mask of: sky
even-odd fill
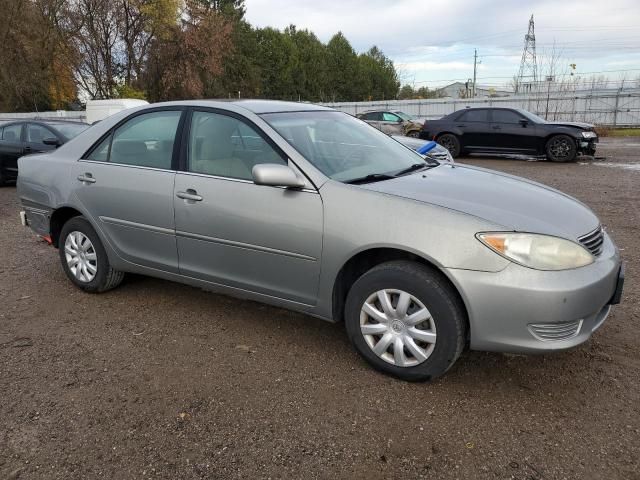
[[[357,52],[362,52],[375,45],[394,61],[402,83],[432,88],[473,78],[474,49],[478,50],[477,84],[498,87],[506,86],[518,72],[530,15],[534,15],[538,71],[548,75],[551,53],[556,51],[555,72],[557,78],[569,75],[571,71],[582,79],[602,75],[608,78],[612,87],[640,79],[640,0],[634,0],[482,0],[246,0],[246,18],[252,25],[262,27],[269,26],[281,29],[291,24],[313,31],[325,43],[338,31],[342,31]]]

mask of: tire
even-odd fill
[[[413,381],[427,381],[438,377],[446,372],[455,362],[462,352],[466,341],[466,314],[464,308],[455,292],[442,274],[418,263],[407,261],[392,261],[377,266],[365,273],[354,283],[347,296],[344,318],[348,337],[355,348],[364,359],[376,369],[404,380]],[[408,306],[406,317],[397,311],[403,294],[408,295],[411,300],[404,303]],[[392,315],[386,315],[380,299],[380,290],[390,301]],[[427,319],[411,328],[415,320],[411,320],[411,315]],[[381,312],[387,320],[390,316],[394,321],[374,320]],[[389,344],[382,354],[374,352],[375,347],[384,349],[385,343]],[[372,305],[376,312],[374,317],[369,314]],[[380,332],[366,335],[363,331],[364,327],[370,332]],[[419,356],[414,354],[416,345],[421,352]],[[422,311],[423,306],[427,310],[426,314]],[[397,358],[396,352],[402,352]],[[396,345],[403,348],[396,350]]]
[[[91,293],[101,293],[117,287],[122,281],[124,277],[124,273],[116,270],[111,267],[104,247],[99,237],[91,225],[85,218],[78,216],[72,218],[65,223],[61,231],[58,244],[60,258],[64,271],[71,282],[83,291]],[[68,258],[77,258],[82,255],[81,262],[87,267],[79,269],[77,260],[74,267]],[[81,243],[85,248],[78,247]],[[72,254],[75,250],[76,256]],[[72,268],[76,269],[75,273]]]
[[[576,159],[577,151],[577,147],[574,139],[567,135],[555,135],[547,141],[545,148],[547,159],[554,162],[571,162]]]
[[[408,137],[415,138],[419,138],[419,134],[420,134],[419,130],[414,130],[409,132],[405,135]]]
[[[461,147],[460,142],[457,136],[453,134],[444,134],[436,138],[437,143],[438,143],[444,147],[449,151],[453,158],[457,158],[461,152]]]

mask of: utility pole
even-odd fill
[[[476,83],[477,63],[477,49],[474,49],[474,65],[473,80],[472,97],[474,97],[475,99],[476,93]]]

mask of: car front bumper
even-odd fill
[[[594,155],[596,151],[596,145],[599,141],[598,137],[594,137],[590,138],[580,138],[576,140],[578,152],[584,155]]]
[[[618,251],[606,233],[603,250],[592,265],[570,270],[558,271],[538,271],[512,263],[500,272],[493,273],[454,269],[448,269],[450,277],[458,287],[468,309],[470,328],[470,348],[476,350],[521,353],[541,353],[568,349],[584,342],[604,323],[610,310],[611,304],[619,302],[624,276]]]

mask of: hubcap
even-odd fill
[[[452,152],[454,148],[454,143],[453,139],[447,136],[446,136],[440,140],[439,141],[440,144],[450,152]]]
[[[417,365],[427,360],[435,348],[436,338],[436,329],[434,320],[426,307],[414,296],[401,290],[391,289],[384,289],[376,292],[369,296],[362,307],[360,318],[360,328],[366,343],[376,355],[388,363],[401,367],[409,367]]]
[[[564,158],[569,156],[571,150],[571,146],[566,139],[553,139],[550,146],[550,150],[553,156],[557,158]]]
[[[65,257],[68,267],[77,280],[87,283],[94,279],[97,272],[97,255],[93,245],[87,236],[81,232],[77,231],[73,231],[66,238],[64,247]]]

